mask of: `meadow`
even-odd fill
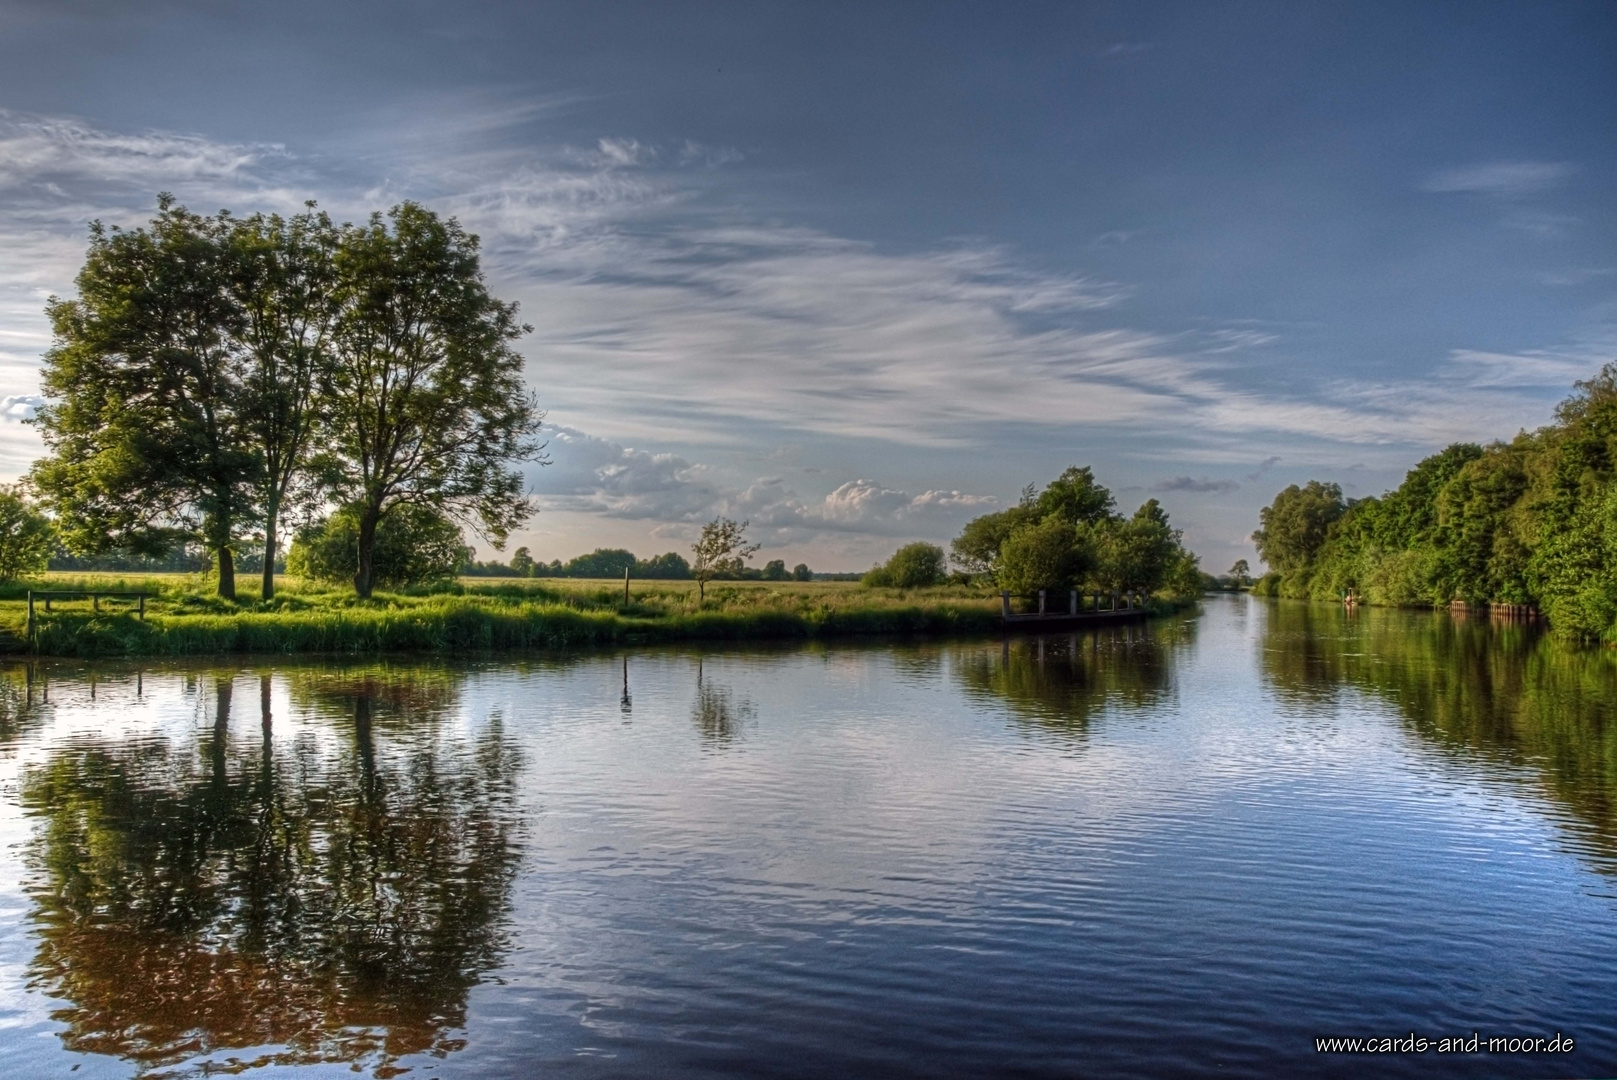
[[[949,585],[910,590],[866,588],[855,582],[710,581],[702,599],[695,581],[631,580],[627,603],[622,580],[468,578],[360,599],[350,588],[279,577],[274,599],[229,601],[212,594],[213,582],[205,575],[52,573],[0,586],[0,650],[56,656],[96,656],[420,652],[569,647],[702,639],[735,640],[810,638],[873,634],[928,635],[987,633],[999,629],[999,594],[985,589]],[[103,599],[99,613],[85,600],[54,601],[48,614],[37,600],[33,639],[26,633],[28,590],[140,591],[149,594],[144,622],[136,617],[131,604]]]

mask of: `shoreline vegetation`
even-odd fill
[[[695,581],[631,581],[627,604],[622,581],[598,580],[475,579],[359,599],[350,593],[283,577],[272,600],[231,602],[208,594],[209,581],[200,575],[59,575],[0,585],[0,649],[11,654],[70,658],[194,656],[241,654],[350,654],[474,652],[521,649],[555,649],[697,640],[801,640],[869,636],[957,636],[1001,633],[999,592],[966,586],[935,586],[921,589],[873,588],[845,582],[710,582],[702,601]],[[32,644],[25,637],[28,589],[138,591],[151,593],[144,622],[127,609],[92,611],[88,600],[57,604],[49,615],[40,612]],[[1149,614],[1166,614],[1192,605],[1192,600],[1159,597],[1147,603]]]
[[[1378,497],[1345,500],[1338,484],[1317,481],[1284,489],[1262,513],[1253,540],[1271,571],[1252,588],[1257,595],[1390,606],[1504,610],[1547,619],[1553,632],[1566,639],[1617,644],[1617,363],[1611,363],[1591,379],[1576,383],[1573,394],[1560,404],[1550,425],[1486,445],[1456,443],[1416,464],[1399,487]]]

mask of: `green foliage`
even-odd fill
[[[690,563],[676,552],[670,552],[645,560],[637,560],[634,565],[633,572],[635,578],[657,580],[686,580],[692,576]]]
[[[1183,549],[1180,532],[1171,528],[1167,515],[1154,498],[1143,505],[1127,520],[1114,512],[1112,494],[1096,482],[1089,467],[1070,467],[1041,492],[1030,483],[1015,508],[980,516],[968,523],[952,544],[954,561],[968,574],[993,577],[1001,588],[1020,594],[1075,588],[1105,592],[1137,592],[1149,595],[1164,590],[1181,597],[1199,597],[1205,585],[1195,557]]]
[[[526,577],[533,577],[535,562],[528,548],[524,546],[517,548],[509,561],[510,568],[517,576]]]
[[[1001,549],[997,579],[1002,588],[1018,594],[1029,594],[1044,590],[1066,590],[1078,584],[1092,564],[1092,555],[1087,546],[1080,545],[1074,527],[1056,513],[1036,523],[1024,524],[1006,538]]]
[[[792,576],[792,580],[800,582],[804,582],[813,580],[813,574],[807,564],[801,563],[793,567]]]
[[[0,485],[0,580],[10,581],[43,571],[55,548],[56,539],[54,526],[48,518],[25,499],[16,487]]]
[[[376,529],[374,560],[375,581],[385,587],[394,588],[449,579],[457,573],[466,557],[459,527],[431,507],[416,504],[397,504]],[[358,570],[360,507],[351,506],[341,509],[321,523],[298,533],[287,559],[288,573],[325,582],[351,582]]]
[[[790,574],[787,570],[784,561],[778,559],[767,562],[761,574],[762,580],[773,581],[782,581],[791,580]]]
[[[626,570],[633,570],[637,560],[633,553],[624,549],[597,549],[590,553],[575,557],[562,568],[567,576],[593,578],[621,578]]]
[[[1275,573],[1262,584],[1274,594],[1325,599],[1352,593],[1375,605],[1446,605],[1454,601],[1535,605],[1548,616],[1557,633],[1578,639],[1617,638],[1617,365],[1608,365],[1595,378],[1579,384],[1548,427],[1483,447],[1459,443],[1419,463],[1397,489],[1377,499],[1358,500],[1323,528],[1323,539],[1310,547],[1322,514],[1299,512],[1301,502],[1317,512],[1335,490],[1333,485],[1310,484],[1308,489],[1288,488],[1268,510],[1256,539]],[[1290,539],[1306,533],[1307,543]],[[1295,524],[1307,518],[1308,530]]]
[[[1251,535],[1260,556],[1272,567],[1283,574],[1292,573],[1308,565],[1325,540],[1327,530],[1346,510],[1339,485],[1311,481],[1303,488],[1291,485],[1279,494],[1271,505],[1260,512],[1260,528]]]
[[[867,587],[918,588],[940,584],[945,578],[947,561],[943,548],[922,541],[901,546],[886,563],[871,570],[861,580]]]

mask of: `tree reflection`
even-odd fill
[[[55,1013],[69,1049],[117,1055],[147,1068],[191,1063],[200,1070],[341,1061],[389,1077],[405,1054],[450,1052],[462,1045],[450,1034],[464,1023],[468,990],[497,962],[516,863],[514,789],[518,763],[496,720],[469,741],[451,738],[439,723],[457,697],[452,679],[376,670],[344,674],[294,673],[293,698],[315,703],[340,724],[336,739],[315,737],[277,748],[267,686],[260,681],[258,746],[246,751],[228,739],[238,699],[231,675],[215,679],[213,719],[195,750],[161,740],[81,743],[64,749],[24,777],[23,803],[43,820],[33,852],[38,950],[33,967],[36,984],[67,1003]]]
[[[1092,716],[1108,707],[1143,709],[1159,705],[1172,690],[1173,654],[1195,625],[1186,621],[1150,626],[1125,626],[1070,634],[1005,638],[996,649],[961,650],[953,667],[957,677],[971,696],[1005,704],[1017,717],[1054,732],[1083,734]]]
[[[742,724],[754,715],[753,705],[745,700],[737,701],[729,687],[717,683],[704,675],[703,660],[697,662],[696,690],[693,705],[693,722],[706,741],[719,746],[728,745],[740,734]]]
[[[1617,854],[1617,659],[1607,650],[1569,646],[1554,640],[1532,625],[1457,618],[1441,613],[1371,609],[1348,616],[1337,606],[1284,602],[1268,606],[1261,664],[1267,680],[1280,697],[1310,704],[1336,697],[1346,686],[1392,704],[1421,737],[1444,747],[1532,765],[1556,800],[1593,828],[1595,838],[1607,855]]]

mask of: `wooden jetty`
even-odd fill
[[[90,599],[94,612],[99,613],[101,609],[100,602],[104,599],[134,602],[139,620],[144,621],[146,600],[152,595],[144,592],[97,590],[29,590],[27,596],[27,619],[26,632],[30,642],[37,624],[36,601],[43,601],[44,612],[50,612],[52,600],[60,601]]]
[[[1002,626],[1007,631],[1051,632],[1099,625],[1144,620],[1148,614],[1141,597],[1135,594],[1122,593],[1082,595],[1076,590],[1070,590],[1064,609],[1054,605],[1049,591],[1042,589],[1039,593],[1014,599],[1038,602],[1035,611],[1014,611],[1013,594],[1002,590]]]

